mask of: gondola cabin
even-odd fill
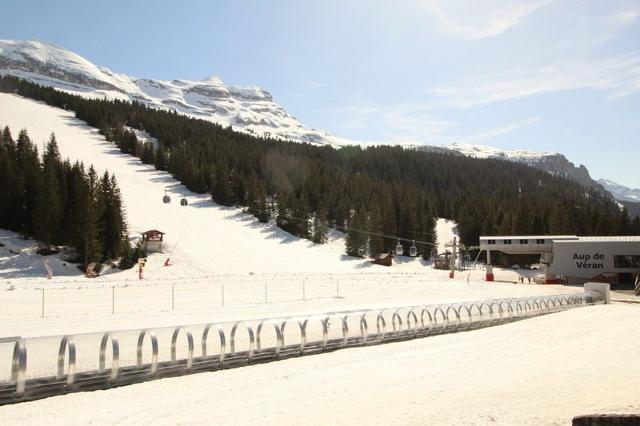
[[[143,248],[147,253],[154,252],[162,252],[164,247],[163,246],[163,239],[164,233],[158,230],[150,230],[142,233]]]

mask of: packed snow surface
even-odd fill
[[[581,308],[485,329],[370,347],[351,349],[242,368],[153,381],[109,390],[72,394],[36,401],[0,407],[0,424],[37,425],[60,419],[69,424],[222,424],[226,425],[261,424],[297,425],[316,424],[555,425],[570,425],[573,416],[597,413],[639,413],[640,405],[635,390],[640,380],[637,356],[640,351],[640,329],[636,326],[640,306],[618,304]]]

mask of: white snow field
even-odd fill
[[[640,409],[636,391],[640,378],[636,355],[640,352],[640,330],[637,326],[638,309],[636,305],[617,304],[581,308],[490,328],[385,345],[347,350],[236,369],[154,381],[103,391],[71,394],[37,401],[0,407],[0,423],[25,425],[50,423],[111,425],[116,424],[269,424],[290,425],[351,424],[516,425],[569,425],[575,415],[595,413],[637,413]]]
[[[42,145],[54,131],[63,156],[116,174],[122,193],[131,235],[155,228],[165,232],[167,253],[150,255],[143,282],[137,279],[137,271],[111,271],[95,279],[85,279],[76,269],[55,256],[49,256],[55,278],[47,282],[42,257],[35,254],[36,242],[25,240],[6,230],[0,233],[0,336],[43,336],[226,321],[262,317],[278,317],[350,309],[378,308],[479,299],[582,292],[579,287],[515,285],[517,271],[497,271],[499,282],[485,283],[480,269],[456,273],[456,279],[448,279],[448,272],[435,270],[422,260],[400,257],[391,269],[344,256],[343,238],[335,232],[329,244],[318,245],[291,236],[271,224],[262,224],[239,209],[216,206],[207,195],[192,194],[167,174],[124,154],[71,113],[13,95],[0,94],[0,126],[8,125],[15,134],[25,127],[33,140]],[[493,328],[372,347],[354,349],[238,369],[155,381],[111,390],[69,395],[0,408],[0,424],[80,423],[241,424],[253,423],[310,424],[553,424],[568,424],[574,415],[600,411],[631,412],[640,408],[632,390],[640,377],[634,358],[640,348],[636,320],[640,305],[620,304],[577,309]],[[442,220],[437,225],[441,244],[453,238],[455,224]],[[0,345],[0,374],[9,368],[11,345]],[[55,362],[58,348],[53,345],[50,359],[37,359],[37,352],[30,352],[29,365]],[[160,202],[165,188],[174,200],[169,206]],[[179,206],[181,196],[190,200],[187,208]],[[168,256],[173,266],[162,266]]]

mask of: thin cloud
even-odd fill
[[[379,126],[383,129],[378,137],[384,140],[392,142],[419,142],[438,139],[447,130],[454,125],[448,121],[434,117],[427,111],[428,105],[417,104],[381,105],[370,103],[360,103],[360,104],[343,107],[338,110],[342,117],[344,126],[357,131]]]
[[[523,127],[531,125],[540,121],[540,117],[532,117],[521,121],[497,128],[493,129],[474,135],[465,138],[459,139],[459,142],[465,144],[480,144],[488,142],[505,135],[513,132]]]
[[[531,69],[525,67],[515,68],[506,72],[496,72],[446,86],[435,87],[430,90],[432,94],[444,100],[450,107],[467,108],[489,103],[546,93],[582,89],[605,91],[613,98],[640,92],[640,53],[593,61],[576,61],[562,62]]]
[[[464,13],[453,13],[446,10],[444,4],[451,5],[451,0],[444,2],[437,0],[426,0],[422,2],[429,13],[436,18],[442,30],[446,33],[458,38],[472,40],[494,37],[515,26],[528,16],[551,3],[555,0],[543,0],[512,4],[490,10],[475,16],[475,21],[470,23],[461,22],[461,15],[475,15],[468,12],[468,7],[478,6],[481,2],[464,5]]]

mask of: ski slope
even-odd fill
[[[143,164],[136,158],[122,153],[95,130],[74,117],[73,113],[14,95],[0,94],[0,126],[8,125],[16,136],[20,129],[27,129],[31,139],[41,147],[48,139],[51,132],[55,133],[62,156],[94,165],[99,174],[107,170],[116,175],[122,193],[130,235],[137,236],[146,230],[157,229],[165,233],[165,254],[151,254],[145,274],[148,278],[198,276],[227,273],[304,272],[345,272],[364,269],[382,269],[364,260],[345,257],[343,243],[319,245],[292,236],[271,224],[263,224],[236,208],[225,207],[214,204],[209,196],[192,193],[168,174]],[[425,268],[417,258],[414,262],[403,262],[403,268]],[[172,204],[162,204],[165,189],[172,198]],[[189,206],[183,207],[178,203],[182,197],[188,198]],[[168,256],[174,266],[166,267],[162,266]],[[333,239],[341,239],[335,233]]]

